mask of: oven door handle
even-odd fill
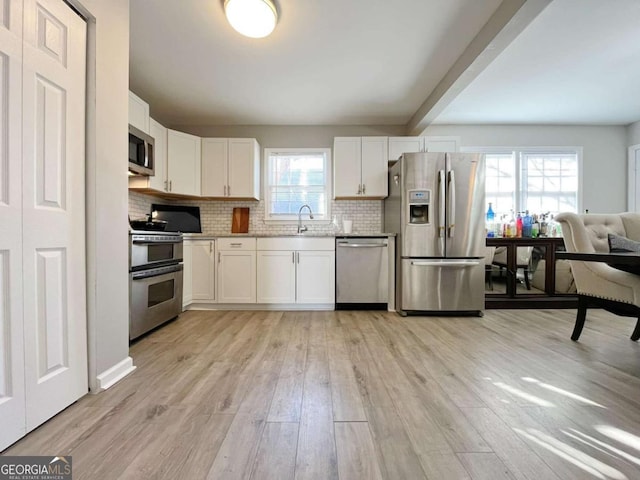
[[[132,280],[140,280],[154,277],[177,272],[183,270],[183,264],[177,264],[179,265],[174,265],[135,272],[132,273]]]
[[[165,244],[169,243],[174,244],[183,243],[183,238],[169,239],[147,239],[149,238],[141,239],[134,238],[132,239],[132,243],[138,245],[146,245]]]

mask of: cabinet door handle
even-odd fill
[[[218,252],[218,263],[221,263],[221,252]]]
[[[240,247],[244,244],[240,243],[230,243],[230,246],[233,247]]]
[[[362,194],[364,195],[366,192],[366,186],[364,183],[362,186]]]
[[[227,196],[230,196],[230,185],[227,185]]]
[[[300,253],[298,252],[296,252],[297,258],[297,262],[299,265],[300,261]]]
[[[296,264],[295,263],[295,252],[292,252],[292,263]]]
[[[167,191],[168,191],[168,182],[166,179],[164,182],[164,190]]]
[[[360,184],[359,183],[358,188],[357,195],[360,195],[362,190],[362,185]]]
[[[169,191],[172,191],[172,182],[170,179],[169,184]]]

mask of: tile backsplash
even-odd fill
[[[194,200],[168,200],[150,195],[129,191],[129,214],[132,219],[143,217],[150,212],[152,203],[162,204],[200,206],[202,229],[204,234],[219,235],[226,235],[231,233],[232,212],[234,207],[250,207],[250,218],[249,233],[259,235],[287,235],[296,233],[298,227],[294,224],[277,224],[265,222],[265,206],[264,201],[240,201]],[[383,224],[382,215],[382,200],[339,200],[331,202],[331,215],[336,216],[340,219],[352,219],[354,233],[381,233]],[[307,225],[310,233],[330,233],[334,232],[332,223],[313,223],[306,221],[308,217],[305,212],[303,216],[303,223]]]

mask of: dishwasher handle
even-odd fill
[[[357,248],[379,248],[388,247],[387,243],[356,243],[342,242],[338,242],[338,247]]]

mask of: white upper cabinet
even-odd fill
[[[149,177],[149,188],[160,191],[166,191],[168,187],[167,182],[167,128],[166,128],[152,118],[150,118],[150,126],[149,133],[154,139],[154,166],[155,172],[154,176]]]
[[[129,124],[149,135],[150,132],[150,128],[149,105],[133,93],[129,91]]]
[[[425,151],[430,152],[458,152],[460,148],[460,137],[454,136],[425,136],[424,139],[424,145]]]
[[[388,142],[387,137],[334,137],[334,198],[383,198],[387,196],[387,168]]]
[[[168,192],[181,195],[200,196],[201,147],[201,138],[196,136],[169,129],[167,131],[167,170]]]
[[[259,200],[260,162],[260,147],[256,139],[250,138],[203,138],[202,143],[202,182],[201,195],[207,197],[248,198]]]
[[[454,152],[459,151],[460,145],[460,137],[454,136],[407,136],[403,137],[389,137],[388,152],[388,161],[396,161],[403,153],[430,152]]]

